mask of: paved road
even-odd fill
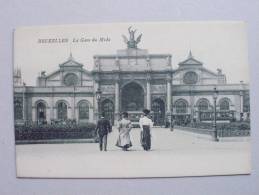
[[[142,149],[139,140],[139,129],[132,129],[131,136],[133,147],[127,152],[121,151],[121,149],[115,146],[118,133],[115,128],[108,138],[108,152],[98,152],[98,144],[88,143],[66,144],[49,144],[19,145],[16,146],[17,158],[17,172],[19,176],[35,177],[131,177],[137,177],[150,176],[154,177],[165,176],[208,175],[236,174],[238,173],[243,174],[250,171],[250,146],[249,142],[216,142],[200,139],[194,136],[187,135],[177,130],[170,132],[169,129],[159,128],[155,128],[153,132],[152,145],[152,150],[147,152]]]

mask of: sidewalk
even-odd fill
[[[213,142],[208,140],[204,140],[188,135],[176,130],[170,133],[169,129],[158,128],[154,128],[152,140],[152,150],[147,152],[142,149],[139,140],[139,129],[132,129],[131,136],[133,147],[127,152],[121,151],[121,149],[115,146],[118,133],[115,128],[108,138],[108,152],[100,152],[98,149],[98,144],[92,143],[57,144],[16,145],[17,158],[17,172],[18,176],[33,177],[52,177],[93,178],[97,177],[101,178],[122,177],[155,177],[186,176],[238,174],[244,174],[250,172],[250,142]]]

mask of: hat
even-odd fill
[[[123,112],[122,115],[124,118],[128,118],[128,112]]]
[[[147,115],[150,113],[150,110],[146,109],[144,109],[143,112],[146,116]]]

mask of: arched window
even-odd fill
[[[66,103],[62,102],[59,102],[57,106],[57,118],[61,120],[66,120],[67,118],[67,107]]]
[[[224,100],[221,100],[219,106],[221,111],[222,110],[229,110],[230,109],[230,105],[228,100],[226,99],[222,99]]]
[[[15,120],[19,120],[23,119],[23,104],[22,100],[23,102],[22,98],[15,98],[14,103],[14,116]]]
[[[201,111],[207,111],[209,108],[209,103],[207,99],[202,99],[200,100],[199,101],[198,106],[198,110]]]
[[[178,100],[175,104],[176,113],[183,114],[187,113],[187,106],[188,106],[186,101],[182,100]]]
[[[78,107],[79,109],[79,119],[82,119],[80,120],[85,119],[89,119],[89,104],[87,102],[83,101],[82,103],[81,101]]]
[[[38,123],[42,124],[43,123],[46,121],[46,107],[45,103],[41,102],[39,102],[36,107],[37,107],[37,119]]]

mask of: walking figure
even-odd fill
[[[175,119],[172,119],[171,122],[170,127],[170,131],[174,131],[175,121]]]
[[[110,121],[104,118],[104,112],[99,120],[98,120],[96,128],[96,132],[99,139],[99,147],[100,151],[105,150],[103,151],[107,151],[107,142],[108,132],[109,134],[112,130],[112,128],[110,122]]]
[[[153,123],[151,119],[148,117],[150,112],[150,110],[146,109],[143,110],[144,115],[141,119],[140,117],[139,123],[141,131],[141,144],[144,150],[147,151],[151,149],[151,128],[153,127]]]
[[[132,128],[131,122],[132,121],[128,120],[128,114],[127,112],[123,112],[122,114],[122,118],[118,123],[118,128],[119,134],[116,145],[117,146],[121,148],[125,151],[127,151],[132,145],[132,143],[130,139],[130,132]]]

